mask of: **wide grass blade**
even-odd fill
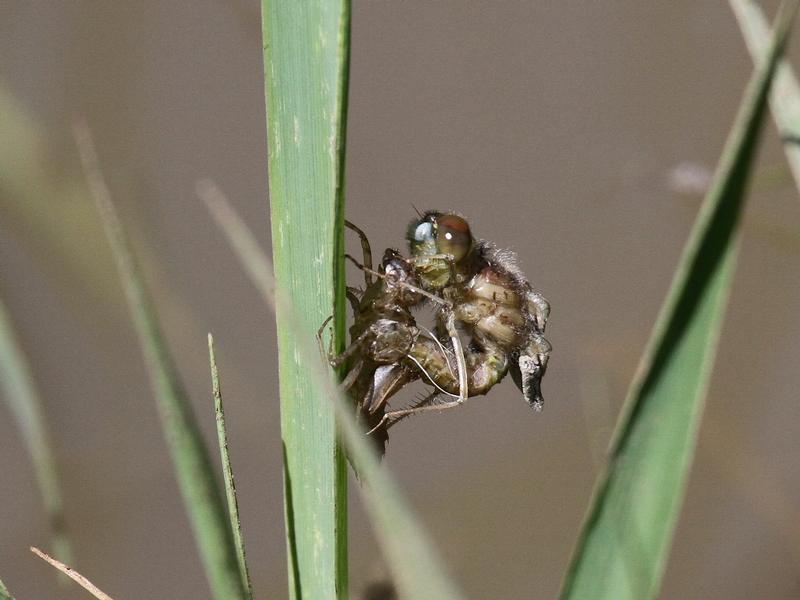
[[[52,547],[55,555],[62,560],[72,560],[70,544],[65,531],[65,521],[61,490],[58,479],[56,462],[47,430],[41,399],[36,388],[30,366],[15,334],[10,316],[4,304],[0,298],[0,384],[32,460],[37,481],[52,535]]]
[[[208,333],[208,339],[209,357],[212,381],[212,391],[214,403],[218,438],[228,510],[230,524],[236,551],[241,579],[248,598],[252,598],[252,585],[247,564],[244,544],[241,529],[235,483],[228,448],[228,438],[220,383],[212,335]]]
[[[217,600],[229,600],[246,597],[239,574],[237,558],[222,499],[209,456],[193,414],[188,396],[182,384],[166,343],[121,222],[112,203],[109,191],[100,170],[96,153],[86,124],[80,123],[75,126],[75,134],[81,159],[91,191],[99,212],[115,259],[155,396],[163,430],[170,452],[181,492],[212,592]]]
[[[789,9],[783,8],[770,49],[751,80],[717,168],[715,178],[694,225],[664,305],[632,385],[612,442],[610,460],[599,480],[560,597],[570,600],[645,600],[656,595],[665,566],[674,528],[680,509],[733,274],[738,243],[737,228],[766,107],[767,97],[777,61],[782,53],[797,5],[794,1]]]
[[[454,600],[462,597],[456,586],[447,574],[441,559],[388,469],[381,465],[372,445],[356,422],[352,402],[345,398],[331,379],[329,369],[321,362],[319,352],[314,346],[312,329],[308,328],[281,287],[276,287],[269,261],[247,227],[234,212],[218,189],[206,181],[198,190],[217,222],[223,230],[249,276],[268,304],[284,314],[287,326],[295,332],[298,356],[304,365],[306,376],[314,394],[332,405],[350,458],[363,483],[361,488],[368,513],[402,598],[421,600]]]
[[[340,350],[344,339],[343,186],[349,52],[350,0],[262,0],[262,23],[269,148],[269,187],[275,278],[289,296],[305,330],[316,329],[333,311],[335,347]],[[296,332],[287,325],[285,314],[280,310],[276,314],[278,340],[282,438],[284,447],[285,508],[291,597],[321,600],[347,597],[347,481],[345,460],[338,445],[331,404],[308,382],[307,366],[298,359]]]
[[[770,95],[771,112],[782,140],[789,166],[798,188],[800,190],[800,84],[787,60],[781,59],[777,67]],[[768,48],[771,37],[769,26],[762,10],[757,3],[750,0],[729,0],[731,6],[739,24],[748,49],[755,63],[762,57]]]

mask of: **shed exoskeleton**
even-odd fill
[[[429,404],[438,393],[452,394],[463,401],[467,393],[467,373],[460,339],[454,325],[454,317],[446,301],[419,288],[412,261],[391,248],[386,250],[378,271],[373,271],[370,245],[365,234],[350,222],[345,223],[360,235],[364,255],[363,264],[348,256],[364,273],[366,286],[364,292],[348,287],[347,294],[353,309],[354,320],[350,330],[350,344],[342,354],[330,358],[331,366],[338,367],[344,365],[345,375],[341,385],[354,399],[358,413],[382,452],[388,439],[388,428],[402,416],[386,410],[388,400],[407,384],[420,379],[434,386],[434,392],[424,398],[424,404]],[[448,350],[428,329],[418,325],[410,309],[425,299],[442,304],[443,322],[442,328],[450,334]],[[437,381],[447,382],[447,391],[437,385]]]

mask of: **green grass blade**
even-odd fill
[[[237,558],[222,499],[211,462],[192,411],[189,399],[183,387],[161,331],[151,300],[147,292],[124,230],[111,200],[110,194],[99,167],[98,161],[88,129],[83,123],[75,126],[76,141],[92,195],[99,211],[117,266],[153,389],[164,433],[170,452],[184,502],[212,592],[217,600],[228,600],[246,597],[239,574]]]
[[[44,413],[41,399],[36,388],[30,366],[14,332],[10,316],[4,304],[0,298],[0,384],[32,460],[38,485],[52,534],[52,552],[59,558],[66,561],[72,560],[70,544],[66,532],[61,490],[58,479],[56,462],[45,423]]]
[[[343,206],[344,157],[349,51],[350,0],[262,0],[262,24],[268,128],[270,205],[275,276],[290,297],[307,330],[315,328],[331,314],[344,315]],[[297,358],[295,334],[287,325],[284,313],[276,314],[278,334],[281,424],[285,458],[284,465],[285,504],[291,597],[321,600],[347,597],[347,486],[346,465],[336,437],[332,407],[309,383],[305,367]],[[336,347],[340,349],[344,338],[344,321],[339,317],[334,324]]]
[[[767,103],[767,96],[777,61],[783,50],[797,3],[793,1],[791,11],[784,8],[768,55],[750,82],[715,175],[714,182],[697,217],[666,300],[633,383],[612,444],[609,464],[601,475],[562,590],[562,600],[645,600],[657,594],[682,500],[733,273],[737,246],[737,227]]]
[[[1,579],[0,582],[0,600],[15,600],[11,594]]]
[[[212,381],[212,390],[214,401],[217,430],[228,510],[230,524],[235,546],[241,579],[248,599],[252,599],[252,585],[247,564],[244,544],[241,529],[235,483],[229,455],[227,431],[220,383],[212,335],[208,333],[208,339],[209,357]]]
[[[304,372],[314,393],[334,406],[338,423],[350,457],[363,482],[361,489],[370,518],[402,598],[412,598],[416,600],[453,600],[463,597],[447,574],[443,563],[422,526],[386,467],[382,467],[369,441],[355,422],[352,403],[342,395],[330,378],[329,368],[321,363],[319,353],[312,341],[314,337],[312,331],[287,301],[284,293],[276,293],[276,286],[268,260],[247,227],[232,210],[218,189],[207,183],[198,189],[215,219],[223,230],[249,276],[268,304],[278,311],[282,311],[287,324],[295,333],[298,356],[305,368]]]
[[[789,166],[798,188],[800,190],[800,84],[787,60],[783,59],[778,64],[770,95],[771,111],[783,143]],[[769,46],[771,35],[768,23],[762,10],[757,3],[750,0],[729,0],[731,6],[739,24],[748,49],[755,63],[763,57]]]

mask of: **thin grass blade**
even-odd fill
[[[777,61],[783,51],[797,4],[793,1],[790,8],[783,7],[770,48],[749,84],[710,189],[690,235],[669,292],[632,385],[612,442],[610,461],[600,477],[560,596],[566,600],[645,600],[656,596],[682,501],[734,269],[740,214],[767,103],[767,97]]]
[[[787,59],[782,59],[778,64],[770,95],[771,112],[779,132],[791,171],[797,187],[800,189],[800,85]],[[749,52],[756,63],[763,56],[769,47],[771,36],[769,25],[762,10],[756,2],[749,0],[728,0],[739,24]]]
[[[209,332],[208,337],[209,358],[210,364],[217,430],[228,510],[229,519],[237,556],[240,574],[248,599],[252,599],[252,585],[247,564],[244,543],[242,535],[234,477],[229,455],[227,431],[221,389],[212,336]]]
[[[454,600],[463,597],[447,573],[442,559],[387,468],[381,465],[371,444],[355,421],[352,403],[342,395],[330,376],[330,369],[323,364],[313,342],[313,334],[287,300],[282,288],[277,289],[269,261],[247,227],[236,214],[216,187],[206,182],[198,191],[207,204],[212,215],[225,234],[248,275],[268,305],[284,314],[287,324],[296,334],[298,356],[305,366],[305,373],[315,394],[332,403],[340,430],[349,455],[363,482],[361,489],[369,516],[402,598],[412,598],[416,600]]]
[[[113,600],[110,596],[106,594],[95,585],[87,578],[62,562],[57,560],[35,547],[30,547],[31,551],[67,577],[73,580],[99,600]]]
[[[274,268],[277,281],[291,298],[305,329],[315,329],[333,312],[337,317],[334,323],[334,346],[341,349],[344,338],[344,265],[343,260],[344,168],[349,56],[350,0],[262,0],[262,16],[269,155],[269,186]],[[306,366],[297,359],[295,333],[286,324],[285,315],[279,311],[276,316],[278,337],[281,420],[284,455],[285,508],[291,597],[324,600],[347,597],[347,467],[336,437],[332,407],[326,399],[316,394],[306,375]]]
[[[165,438],[169,448],[180,489],[211,589],[215,598],[222,600],[246,598],[239,572],[236,554],[221,495],[210,459],[195,419],[188,396],[182,384],[166,343],[123,227],[112,203],[110,193],[100,170],[97,156],[87,127],[83,122],[75,125],[75,135],[81,159],[91,191],[101,217],[117,266],[153,389]]]
[[[1,298],[0,301],[0,384],[32,460],[37,481],[52,535],[52,545],[55,556],[63,560],[72,560],[70,544],[66,532],[62,495],[57,472],[57,465],[47,429],[42,402],[35,384],[30,366],[14,331],[10,316]]]

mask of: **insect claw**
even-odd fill
[[[323,332],[328,324],[333,318],[333,315],[330,315],[323,323],[317,332],[316,336],[318,343],[321,356],[324,362],[330,363],[332,358],[331,355],[331,347],[329,346],[327,354],[324,347],[323,336]]]
[[[384,415],[377,425],[376,425],[366,433],[367,437],[371,435],[385,425],[385,424],[388,420],[388,415]]]

